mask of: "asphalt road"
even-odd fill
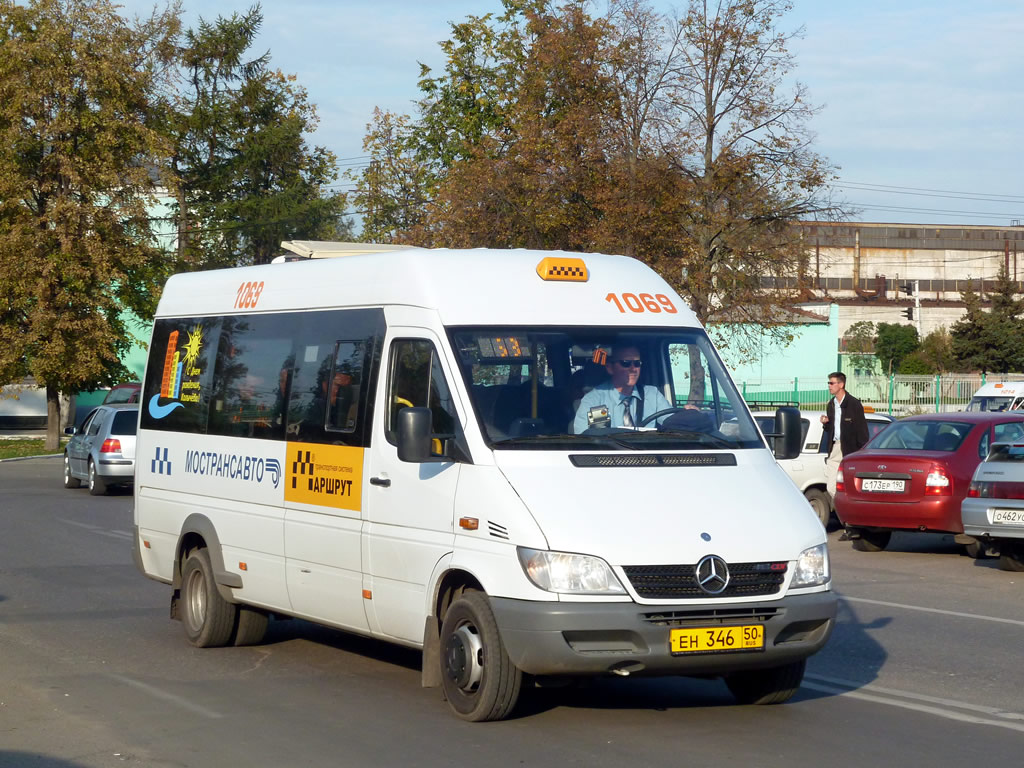
[[[1001,572],[994,561],[975,562],[961,555],[947,536],[898,535],[885,553],[858,553],[832,533],[833,580],[840,595],[840,620],[829,646],[811,661],[803,687],[793,701],[779,707],[739,707],[720,681],[679,679],[601,680],[576,688],[533,691],[510,721],[472,725],[453,718],[437,691],[419,688],[420,654],[298,621],[275,622],[264,645],[242,648],[196,650],[186,642],[181,625],[168,619],[169,589],[139,575],[130,559],[131,495],[95,497],[61,488],[59,459],[0,462],[0,766],[82,767],[87,766],[451,766],[665,766],[920,765],[1019,765],[1024,744],[1024,574]]]

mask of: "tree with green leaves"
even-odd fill
[[[978,370],[984,373],[992,372],[999,373],[1024,371],[1024,322],[1021,318],[1024,303],[1016,297],[1016,284],[1009,278],[1005,263],[1000,269],[991,292],[991,311],[985,311],[982,300],[970,281],[960,297],[966,307],[965,315],[950,328],[953,354],[961,370]]]
[[[873,370],[876,362],[875,345],[877,330],[874,323],[869,321],[858,321],[850,326],[844,335],[849,363],[856,369]]]
[[[969,278],[966,287],[961,293],[961,300],[965,306],[965,313],[950,329],[953,353],[958,364],[968,370],[978,370],[984,374],[993,370],[994,360],[988,332],[988,323],[989,315],[983,309],[981,298],[973,286],[973,280]]]
[[[827,161],[812,150],[809,122],[817,109],[808,99],[805,86],[790,81],[795,62],[788,47],[803,31],[784,32],[782,22],[792,5],[784,0],[691,0],[682,19],[677,74],[667,85],[673,108],[671,122],[661,125],[661,148],[670,159],[673,168],[693,184],[692,205],[683,210],[679,226],[680,246],[673,270],[661,271],[686,298],[703,323],[726,318],[760,322],[772,316],[772,309],[793,299],[790,283],[803,276],[806,250],[793,223],[802,217],[827,218],[839,212],[828,196],[828,184],[835,175]]]
[[[991,348],[993,371],[1003,373],[1020,371],[1024,370],[1024,323],[1021,319],[1021,314],[1024,309],[1024,302],[1016,298],[1016,285],[1009,277],[1007,267],[1004,262],[1000,267],[992,290],[989,294],[991,301],[991,309],[987,317],[986,328]]]
[[[584,1],[504,0],[504,14],[473,17],[452,27],[452,38],[441,45],[447,59],[442,72],[422,71],[420,117],[411,123],[410,143],[402,148],[425,179],[422,213],[411,230],[391,234],[396,240],[435,245],[560,248],[628,253],[650,264],[684,296],[704,323],[728,322],[733,328],[766,326],[783,339],[789,332],[779,307],[796,299],[805,280],[806,254],[793,223],[803,217],[826,217],[839,212],[827,195],[833,168],[812,150],[808,122],[815,111],[801,85],[789,85],[794,62],[788,47],[794,35],[780,31],[789,4],[780,0],[725,0],[715,5],[692,0],[681,19],[656,13],[647,0],[614,0],[603,18],[592,18]],[[374,159],[360,183],[361,210],[389,210],[388,186],[374,183],[389,143],[367,147]]]
[[[607,183],[603,118],[614,95],[604,69],[604,24],[587,16],[583,2],[568,2],[556,12],[540,3],[523,3],[523,35],[517,40],[526,46],[508,55],[506,67],[499,71],[515,73],[508,81],[508,98],[502,109],[502,131],[481,137],[467,158],[448,168],[431,209],[431,228],[436,240],[454,246],[529,247],[547,249],[586,250],[591,244],[590,232],[599,216],[597,191]]]
[[[171,164],[179,187],[173,210],[177,224],[179,263],[183,269],[265,263],[279,253],[280,241],[288,239],[333,239],[346,229],[341,217],[345,206],[345,195],[330,192],[327,186],[337,178],[335,156],[322,147],[309,147],[304,136],[317,126],[316,110],[294,78],[269,67],[269,53],[249,58],[249,49],[264,19],[259,4],[245,12],[210,22],[200,19],[197,29],[187,31],[180,54],[185,90],[168,99],[169,122],[174,147]]]
[[[900,364],[900,373],[921,375],[928,374],[943,374],[959,370],[952,348],[952,338],[949,332],[943,325],[924,336],[918,349],[906,356]]]
[[[916,328],[906,324],[878,323],[877,328],[877,335],[875,343],[875,354],[885,374],[890,375],[894,373],[906,373],[901,367],[904,360],[918,349],[920,345]]]
[[[361,241],[379,243],[393,243],[406,242],[413,233],[422,233],[426,220],[426,207],[431,196],[433,179],[429,170],[417,157],[409,117],[375,108],[373,120],[367,127],[363,148],[373,158],[368,168],[358,175],[349,174],[356,185],[351,200],[362,219]]]
[[[169,149],[153,107],[179,26],[176,6],[136,22],[125,21],[108,0],[32,0],[25,4],[1,0],[0,9],[0,303],[0,381],[8,382],[30,373],[46,390],[48,410],[47,450],[55,450],[59,445],[60,395],[106,386],[127,375],[119,358],[136,341],[122,316],[125,309],[151,316],[163,277],[147,211],[157,189],[156,171]]]

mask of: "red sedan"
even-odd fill
[[[929,531],[962,533],[961,504],[966,495],[975,468],[987,454],[992,443],[1017,441],[1024,438],[1024,412],[958,412],[912,416],[896,421],[874,437],[863,449],[844,458],[837,477],[836,512],[855,548],[861,551],[879,551],[887,546],[893,530]]]

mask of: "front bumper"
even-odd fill
[[[503,642],[513,663],[525,673],[540,675],[597,675],[611,673],[658,675],[719,675],[738,670],[776,667],[803,659],[821,650],[831,633],[835,622],[836,598],[832,592],[820,592],[772,601],[707,605],[642,605],[635,603],[541,603],[503,598],[490,598]],[[672,655],[668,647],[671,628],[720,627],[763,623],[765,631],[765,649],[760,651]]]

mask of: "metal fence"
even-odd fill
[[[900,416],[929,412],[963,411],[976,390],[987,382],[1024,381],[1024,374],[956,374],[919,376],[913,375],[848,375],[846,389],[868,406],[879,412]],[[813,386],[802,387],[798,378],[762,380],[756,383],[739,381],[744,398],[749,401],[763,400],[797,402],[802,410],[824,410],[830,396],[826,388],[820,388],[816,379]]]

